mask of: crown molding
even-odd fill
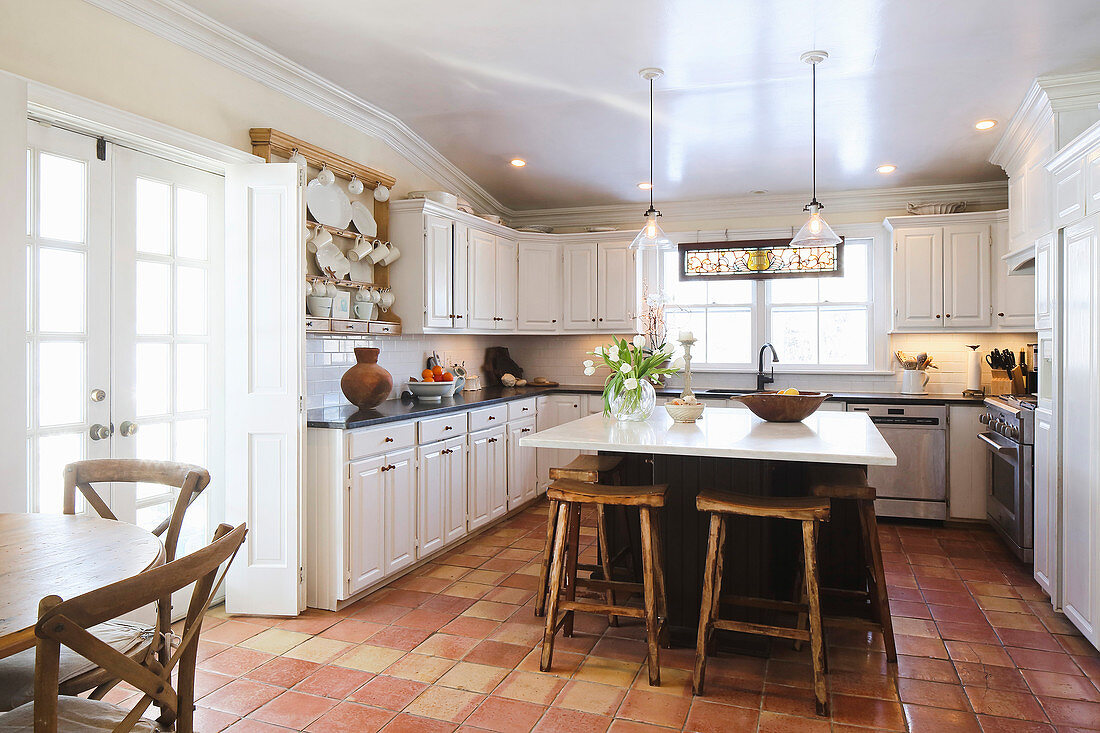
[[[1070,164],[1074,164],[1087,153],[1100,146],[1100,121],[1084,131],[1073,140],[1066,144],[1051,160],[1046,163],[1045,168],[1052,173],[1058,173]]]
[[[419,169],[482,210],[503,215],[511,211],[451,162],[397,117],[323,78],[273,50],[176,0],[85,0],[91,4],[148,31],[319,111],[351,127],[381,140]]]
[[[934,201],[965,201],[971,209],[993,209],[1006,207],[1008,201],[1007,180],[982,183],[857,190],[822,193],[827,203],[825,213],[899,210],[904,211],[907,204]],[[777,194],[663,203],[660,207],[666,228],[675,228],[679,222],[787,215],[800,217],[806,198],[805,194]],[[593,225],[638,225],[642,217],[642,203],[576,207],[520,211],[507,218],[511,226],[542,224],[558,227]]]
[[[1100,101],[1100,72],[1086,72],[1074,74],[1040,76],[1034,80],[990,155],[989,161],[1007,170],[1020,155],[1027,153],[1034,135],[1058,113],[1086,109],[1095,109]]]

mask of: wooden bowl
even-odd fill
[[[733,396],[732,399],[740,401],[754,414],[762,419],[772,422],[800,422],[816,411],[831,394],[818,392],[802,392],[797,395],[784,395],[773,391]]]

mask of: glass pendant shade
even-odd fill
[[[796,247],[827,247],[839,244],[842,240],[833,230],[821,215],[817,207],[811,207],[811,213],[809,218],[791,241],[789,246]]]
[[[657,222],[658,213],[651,210],[647,212],[644,226],[631,243],[630,249],[637,250],[658,250],[663,251],[672,249],[673,245],[671,241],[664,232]]]

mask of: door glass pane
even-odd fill
[[[202,410],[207,407],[207,379],[206,346],[202,344],[176,344],[176,412],[184,412]]]
[[[207,256],[207,196],[202,193],[179,188],[176,195],[176,256],[185,258],[205,260]]]
[[[165,414],[169,412],[170,381],[171,383],[170,345],[165,343],[139,343],[136,347],[137,362],[136,367],[136,407],[138,416],[144,416]]]
[[[139,426],[138,430],[133,437],[135,441],[135,457],[144,460],[171,460],[170,433],[170,424],[166,422],[158,422],[146,423],[142,422]]]
[[[207,316],[207,300],[206,271],[201,268],[182,266],[177,266],[177,333],[187,335],[202,335],[206,334]]]
[[[170,253],[171,191],[169,185],[160,182],[140,178],[136,179],[136,248],[140,252],[168,255]]]
[[[822,308],[820,312],[820,358],[822,364],[837,364],[862,365],[868,363],[868,313],[866,308],[843,309],[831,308]]]
[[[68,464],[84,458],[84,448],[85,442],[83,433],[76,432],[64,434],[39,437],[38,444],[39,455],[38,460],[39,498],[38,512],[61,514],[63,505],[63,469]]]
[[[781,362],[788,363],[817,363],[818,350],[817,313],[816,308],[774,308],[771,315],[771,341],[775,346]]]
[[[85,291],[85,256],[83,252],[63,250],[43,247],[39,252],[38,285],[38,318],[39,330],[43,332],[80,333],[84,331],[86,302]]]
[[[171,305],[171,291],[170,286],[171,266],[165,263],[142,261],[136,262],[136,330],[139,335],[164,335],[170,333]]]
[[[191,553],[205,546],[210,540],[207,521],[208,511],[207,493],[205,492],[192,501],[185,514],[177,546],[176,556],[181,557]]]
[[[44,342],[39,344],[38,374],[39,384],[39,426],[50,426],[82,422],[84,418],[85,382],[85,345],[80,342]]]
[[[136,524],[150,532],[169,516],[172,504],[170,501],[136,509]]]
[[[86,205],[86,172],[84,162],[58,156],[43,152],[39,158],[39,237],[72,242],[83,242],[85,237]]]
[[[207,456],[206,450],[207,442],[207,435],[206,420],[202,418],[197,419],[181,420],[176,423],[174,460],[201,466],[206,466]]]

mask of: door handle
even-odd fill
[[[89,434],[92,440],[95,441],[106,439],[110,437],[112,432],[110,427],[98,423],[91,426],[90,425]]]
[[[138,426],[135,422],[128,420],[121,422],[119,429],[120,434],[124,437],[132,437],[138,430]]]
[[[1015,456],[1017,452],[1017,448],[1002,446],[998,443],[984,434],[978,434],[977,437],[984,442],[988,444],[993,450],[999,454],[1010,455]]]

